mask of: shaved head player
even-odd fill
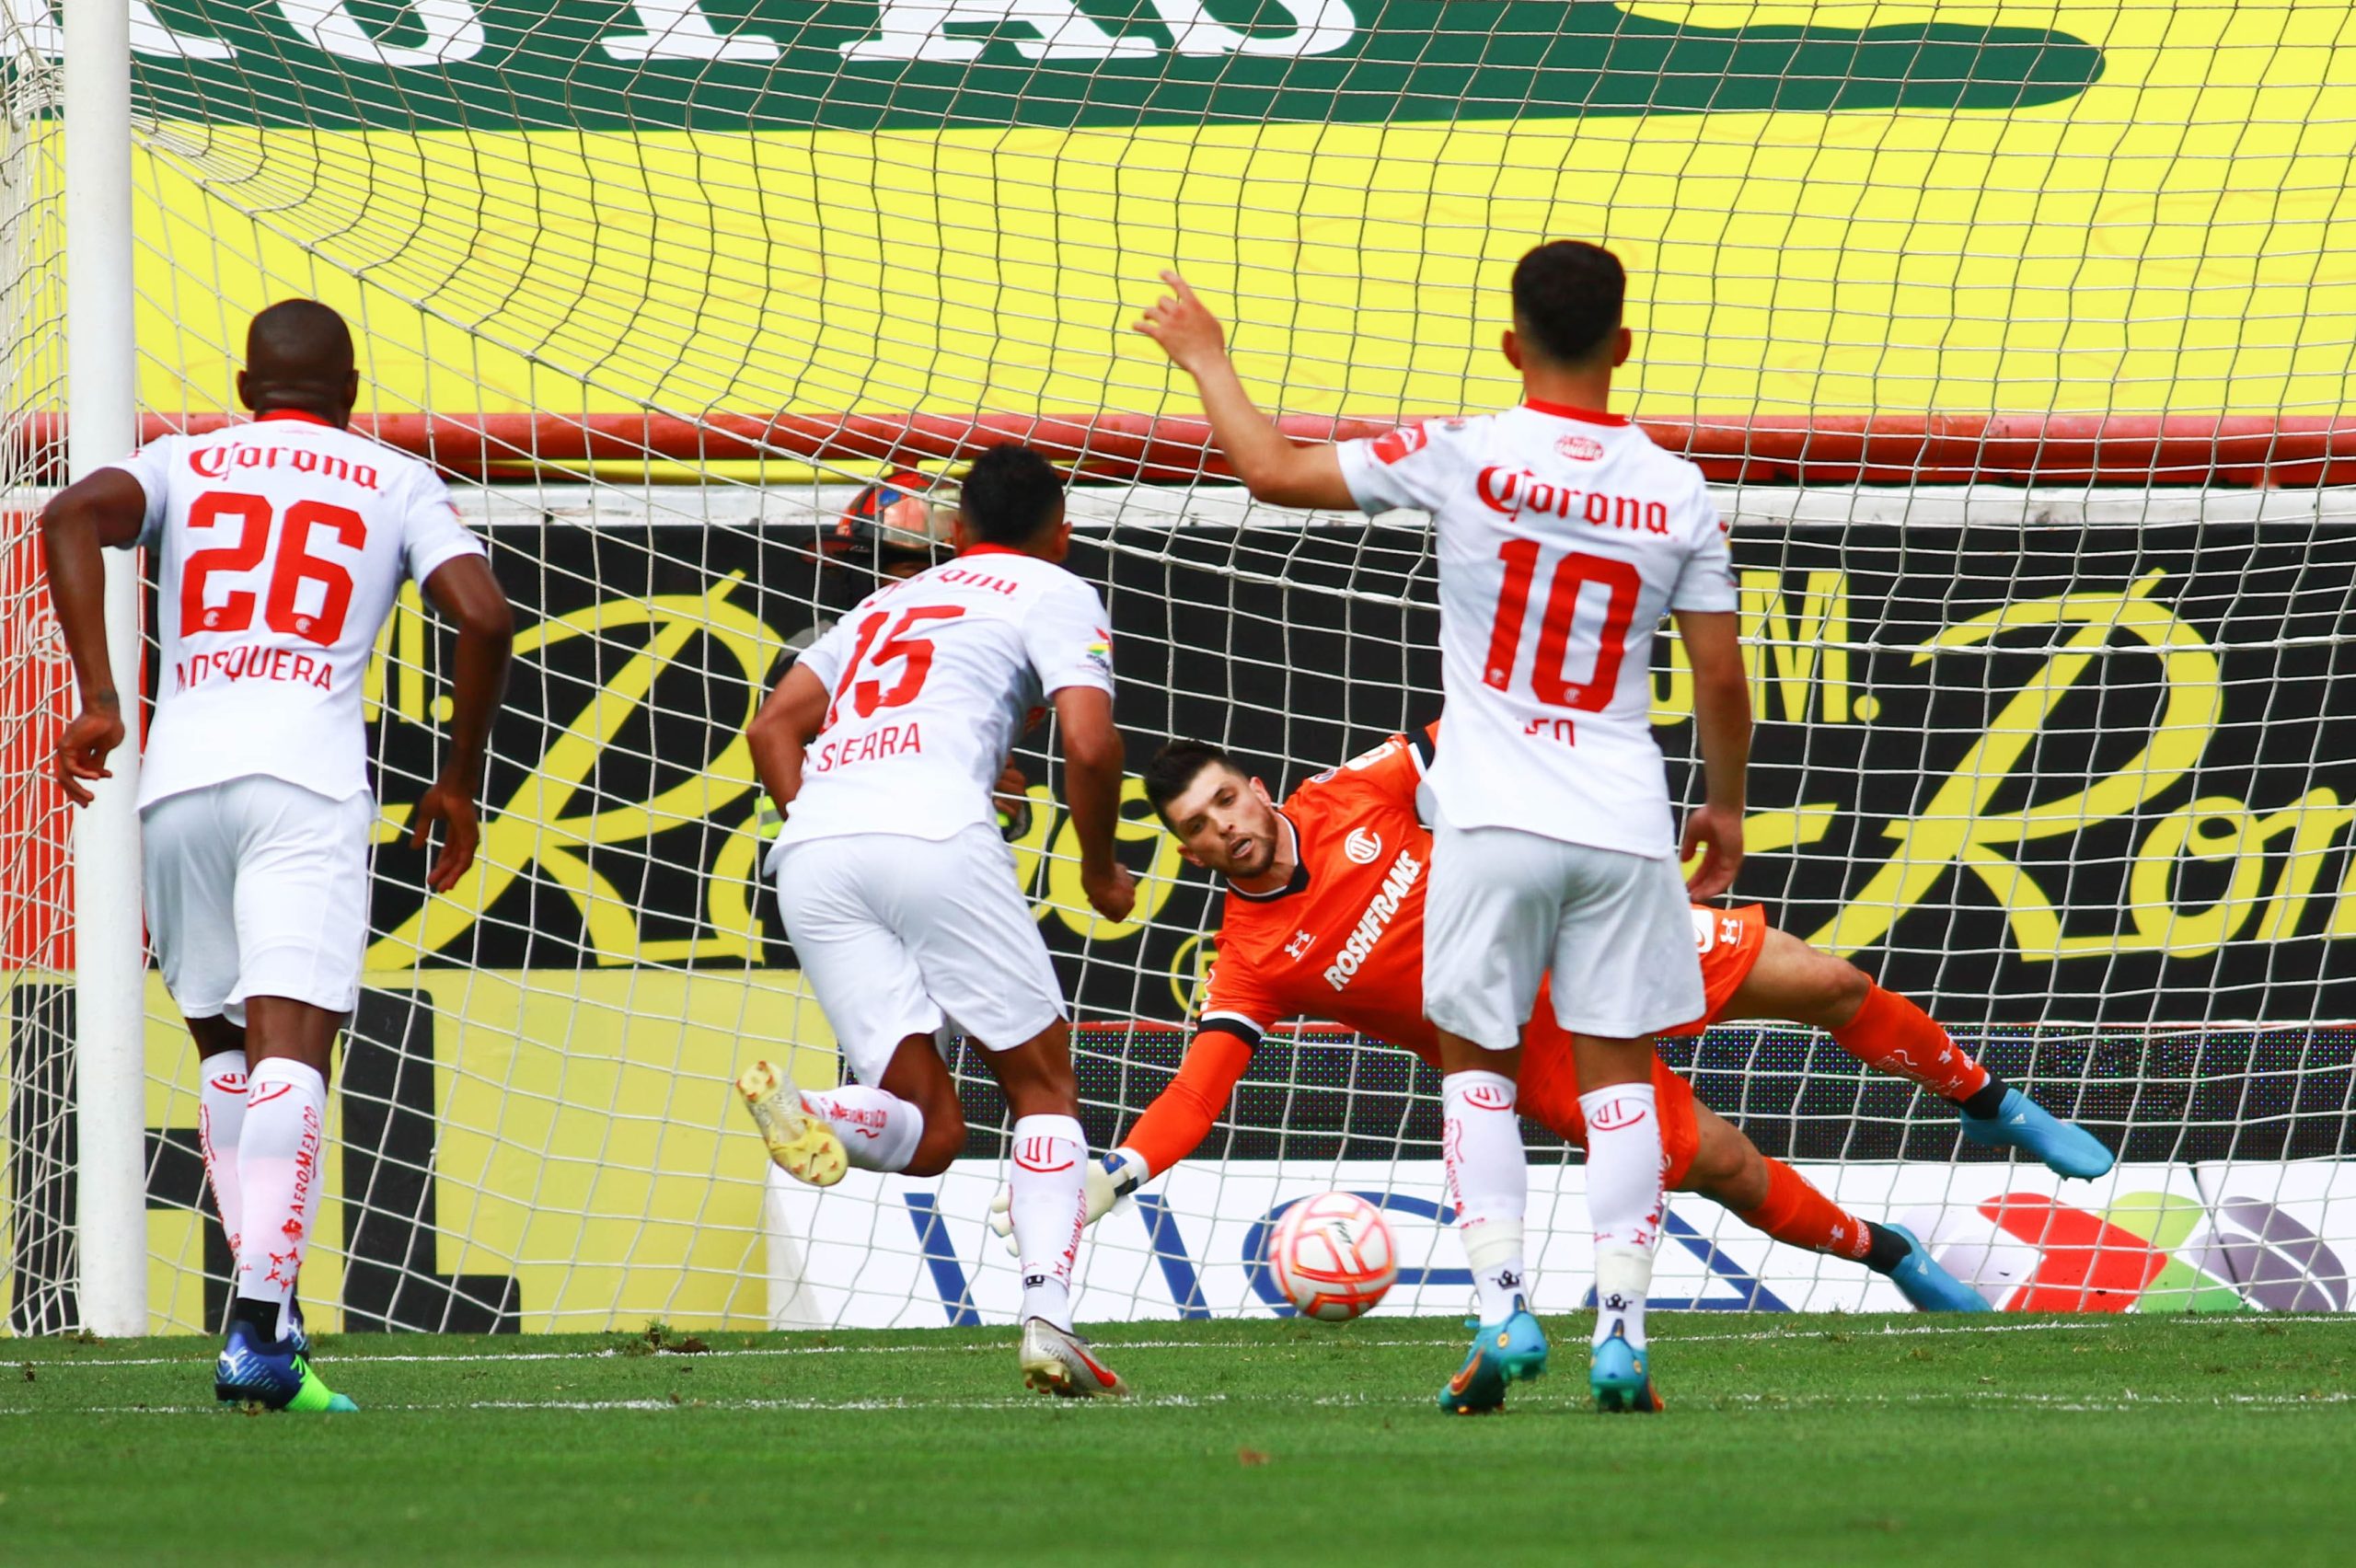
[[[160,968],[202,1057],[199,1122],[205,1169],[237,1261],[228,1336],[214,1372],[218,1398],[300,1412],[352,1409],[312,1371],[293,1297],[320,1198],[329,1053],[356,1002],[368,907],[369,836],[377,813],[367,773],[361,688],[378,634],[406,575],[458,627],[449,748],[441,774],[415,807],[412,843],[445,830],[428,885],[445,893],[470,866],[479,838],[475,799],[510,654],[513,616],[479,542],[459,521],[446,487],[424,463],[347,430],[358,389],[352,339],[341,315],[314,300],[286,300],[254,317],[237,390],[257,420],[202,435],[169,435],[65,489],[41,517],[50,589],[83,703],[59,741],[56,777],[82,804],[128,729],[105,638],[102,548],[146,548],[158,586],[157,690],[138,784],[147,923]]]

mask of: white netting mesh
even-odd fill
[[[763,813],[737,734],[799,637],[857,594],[821,539],[860,479],[1034,429],[1103,484],[1081,492],[1081,570],[1107,585],[1135,757],[1175,730],[1228,741],[1288,786],[1435,709],[1429,548],[1419,522],[1289,518],[1197,479],[1192,399],[1126,327],[1171,259],[1231,310],[1245,375],[1267,405],[1312,421],[1483,409],[1516,396],[1495,346],[1506,267],[1538,235],[1604,236],[1631,261],[1642,344],[1628,398],[1712,464],[1735,525],[1761,720],[1749,898],[1923,1000],[1995,1065],[2123,1148],[2130,1164],[2090,1197],[1957,1154],[1951,1118],[1800,1031],[1737,1028],[1677,1051],[1709,1101],[1868,1212],[1944,1225],[1942,1247],[2083,1299],[2344,1305],[2350,1062],[2350,733],[2338,691],[2355,544],[2336,454],[2356,303],[2344,255],[2351,125],[2335,54],[2344,8],[2138,6],[1964,18],[1922,7],[1304,1],[1132,6],[766,0],[157,0],[135,6],[142,402],[162,427],[223,415],[248,314],[277,296],[316,294],[352,317],[377,428],[457,472],[527,629],[492,771],[482,871],[430,906],[398,829],[436,755],[442,637],[411,598],[388,625],[371,705],[385,805],[368,987],[339,1087],[324,1245],[304,1284],[322,1325],[479,1327],[941,1319],[1006,1283],[978,1225],[988,1177],[765,1200],[758,1151],[727,1103],[735,1066],[765,1053],[823,1082],[833,1056],[753,871]],[[39,1216],[71,1195],[64,1084],[62,813],[38,779],[63,671],[36,633],[26,519],[57,463],[55,139],[40,97],[58,43],[47,0],[9,0],[7,635],[11,1323],[71,1323],[70,1253]],[[1419,1263],[1438,1189],[1432,1081],[1403,1056],[1320,1036],[1271,1043],[1205,1161],[1103,1232],[1084,1313],[1259,1304],[1241,1256],[1271,1202],[1336,1180],[1398,1194]],[[1210,901],[1140,823],[1148,924],[1107,931],[1084,916],[1057,813],[1043,808],[1016,850],[1080,1009],[1091,1136],[1102,1144],[1168,1079]],[[167,997],[151,983],[151,1300],[158,1323],[192,1330],[217,1317],[225,1260],[199,1205],[193,1062]],[[1858,1270],[1762,1247],[1704,1204],[1680,1204],[1692,1297],[1865,1301]],[[1674,664],[1656,678],[1671,756],[1689,744]],[[1444,1274],[1403,1286],[1398,1303],[1452,1310],[1461,1287]]]

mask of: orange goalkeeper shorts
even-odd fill
[[[1763,906],[1756,905],[1731,908],[1694,905],[1692,910],[1705,992],[1705,1012],[1701,1019],[1660,1032],[1665,1037],[1682,1037],[1699,1033],[1716,1019],[1749,976],[1761,956],[1768,927]]]
[[[1569,1036],[1556,1021],[1543,992],[1525,1032],[1518,1098],[1518,1112],[1582,1148],[1587,1147],[1587,1128],[1579,1103],[1580,1090]],[[1680,1188],[1698,1150],[1699,1132],[1695,1096],[1691,1085],[1655,1055],[1651,1074],[1661,1126],[1665,1161],[1665,1186]]]

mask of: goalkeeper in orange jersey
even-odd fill
[[[1196,1033],[1178,1074],[1090,1179],[1089,1219],[1195,1150],[1233,1092],[1261,1036],[1283,1020],[1303,1015],[1333,1020],[1437,1063],[1438,1041],[1423,1009],[1422,926],[1432,838],[1415,799],[1434,745],[1433,729],[1400,736],[1302,785],[1280,806],[1218,747],[1183,740],[1163,747],[1145,771],[1146,792],[1189,860],[1227,879],[1228,895]],[[2113,1157],[2085,1131],[2052,1116],[1972,1059],[1912,1002],[1877,987],[1861,970],[1768,926],[1761,908],[1693,908],[1709,1011],[1673,1035],[1730,1019],[1779,1018],[1826,1028],[1843,1048],[1872,1067],[1910,1080],[1956,1104],[1972,1141],[2024,1148],[2064,1176],[2098,1177]],[[1985,1301],[1949,1275],[1904,1228],[1859,1220],[1696,1100],[1691,1086],[1655,1057],[1653,1071],[1670,1186],[1708,1196],[1777,1240],[1866,1263],[1923,1309],[1985,1310]],[[1582,1147],[1585,1132],[1568,1036],[1542,999],[1523,1034],[1520,1112]]]

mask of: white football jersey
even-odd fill
[[[985,545],[875,593],[854,608],[800,656],[832,695],[823,727],[806,750],[801,790],[791,807],[779,846],[845,835],[884,833],[941,841],[971,824],[995,822],[989,793],[1032,710],[1058,690],[1078,686],[1113,692],[1109,619],[1095,589],[1057,565],[1009,548]]]
[[[1568,842],[1659,858],[1674,853],[1675,838],[1660,753],[1650,731],[1650,652],[1667,611],[1734,611],[1738,605],[1724,527],[1696,466],[1663,451],[1627,420],[1534,401],[1494,416],[1438,421],[1339,445],[1342,470],[1356,502],[1370,514],[1408,506],[1432,513],[1437,532],[1446,735],[1429,781],[1441,816],[1455,827],[1507,826]]]
[[[157,585],[160,670],[137,798],[142,807],[177,793],[246,776],[269,775],[337,801],[369,790],[361,693],[368,663],[405,573],[422,583],[445,563],[485,549],[459,521],[446,487],[425,463],[306,414],[282,410],[207,435],[163,437],[118,465],[142,484],[147,509],[138,544],[150,549]]]

